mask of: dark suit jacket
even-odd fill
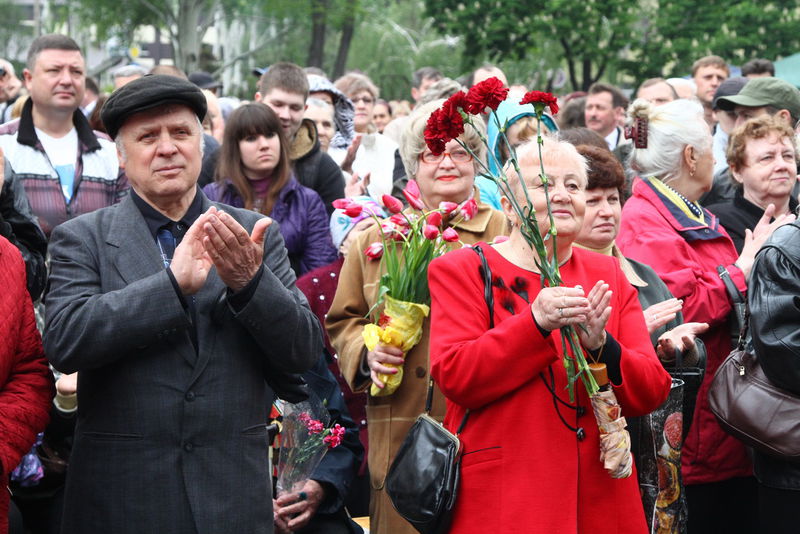
[[[288,372],[301,372],[313,365],[322,348],[319,324],[296,286],[277,225],[270,226],[265,239],[264,272],[250,301],[238,314],[226,302],[226,289],[213,268],[202,290],[196,294],[198,349],[196,354],[189,335],[190,323],[163,266],[156,243],[130,196],[117,205],[78,217],[57,227],[52,234],[50,287],[46,297],[46,351],[53,366],[64,372],[79,371],[79,412],[65,495],[63,534],[224,533],[272,533],[270,474],[268,470],[265,407],[272,401],[272,392],[265,382],[265,366]],[[219,205],[250,231],[260,214]],[[203,211],[213,204],[203,196]]]

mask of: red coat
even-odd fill
[[[707,366],[704,380],[699,391],[692,425],[682,449],[682,471],[684,484],[709,483],[752,474],[751,463],[741,442],[724,432],[708,407],[708,389],[716,370],[731,350],[731,339],[727,319],[731,310],[731,303],[724,285],[717,272],[717,266],[725,265],[735,284],[744,293],[747,286],[742,271],[733,265],[738,256],[732,241],[715,216],[704,209],[707,226],[692,220],[657,192],[647,181],[637,180],[634,185],[633,195],[624,206],[619,234],[615,242],[625,256],[651,266],[676,298],[683,299],[683,314],[685,322],[707,322],[711,328],[701,337],[707,349]]]
[[[540,373],[548,380],[551,369],[555,380],[554,391],[567,403],[566,373],[560,359],[561,343],[558,331],[543,337],[532,317],[529,306],[540,290],[540,276],[514,266],[488,245],[482,245],[493,275],[495,327],[490,330],[479,257],[472,250],[460,249],[433,261],[428,274],[432,298],[431,351],[432,374],[447,399],[446,427],[454,432],[468,407],[471,411],[462,438],[464,449],[461,484],[452,531],[459,534],[490,532],[560,534],[599,532],[606,534],[648,533],[635,473],[626,479],[611,479],[599,460],[599,432],[583,385],[576,385],[577,404],[588,411],[584,414],[561,405],[557,413],[553,398]],[[614,387],[624,415],[633,416],[650,412],[666,399],[672,382],[654,354],[637,296],[614,258],[575,248],[571,259],[560,268],[565,285],[582,285],[587,291],[601,278],[611,285],[613,311],[606,330],[621,346],[620,366],[622,382]],[[586,437],[582,440],[559,419],[560,412],[571,426],[584,428]]]
[[[54,393],[52,375],[45,360],[39,333],[36,328],[32,304],[26,288],[25,268],[20,252],[4,238],[0,236],[0,466],[2,474],[0,481],[0,533],[7,532],[8,501],[7,482],[9,473],[16,467],[22,456],[29,451],[38,432],[43,431],[47,423],[50,406]]]

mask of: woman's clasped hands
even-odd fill
[[[552,331],[568,325],[583,325],[576,329],[582,345],[589,350],[597,350],[606,342],[605,328],[611,313],[610,303],[612,294],[607,283],[601,280],[594,285],[587,296],[581,286],[570,287],[562,286],[543,289],[531,305],[531,309],[534,319],[541,329]]]

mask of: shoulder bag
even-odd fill
[[[773,385],[762,370],[756,354],[745,346],[750,310],[746,308],[743,327],[737,345],[715,373],[709,392],[710,408],[724,430],[746,444],[765,454],[785,460],[796,462],[800,461],[800,423],[797,416],[800,411],[800,398]]]
[[[422,534],[442,534],[448,532],[458,491],[462,448],[458,437],[466,424],[469,414],[467,409],[456,433],[452,434],[440,423],[430,416],[433,396],[433,379],[429,376],[425,412],[420,414],[406,436],[388,470],[385,487],[393,506],[400,515]],[[482,250],[477,246],[473,248],[480,257],[482,262],[486,302],[489,309],[489,329],[494,327],[493,300],[490,271]]]

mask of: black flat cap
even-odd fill
[[[222,87],[224,85],[220,82],[215,80],[210,73],[203,71],[197,71],[189,74],[188,79],[193,83],[202,89],[213,89]]]
[[[200,89],[188,80],[168,75],[148,75],[132,81],[113,92],[104,105],[101,111],[101,119],[108,134],[115,139],[121,127],[131,115],[165,104],[180,104],[189,107],[198,117],[202,121],[206,114],[207,108],[206,98]]]

